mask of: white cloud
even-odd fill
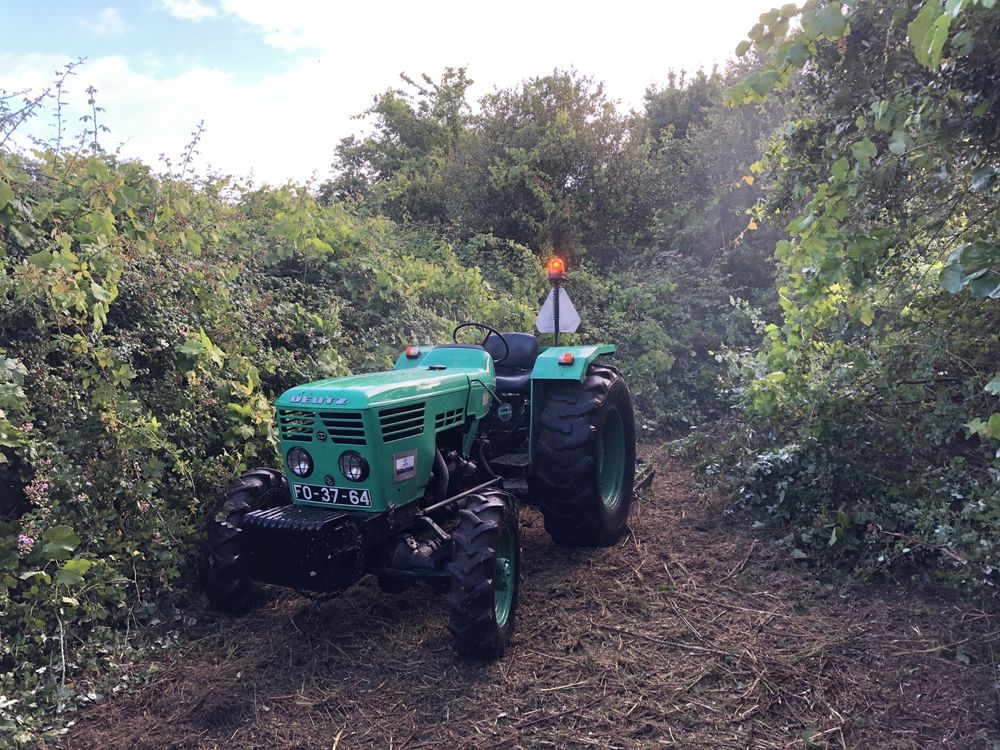
[[[124,34],[130,28],[126,23],[118,10],[113,7],[106,7],[98,13],[97,18],[82,18],[78,21],[82,27],[94,34],[100,36],[119,36]]]
[[[238,77],[215,68],[198,68],[167,78],[149,74],[117,56],[92,59],[80,68],[67,89],[63,120],[73,131],[85,109],[84,88],[92,84],[97,90],[96,102],[105,111],[99,115],[99,124],[111,130],[98,136],[106,150],[115,150],[121,143],[121,156],[140,159],[156,167],[163,152],[176,162],[198,122],[204,119],[206,131],[199,146],[201,155],[197,166],[240,176],[254,175],[257,180],[280,185],[290,178],[300,181],[308,179],[314,172],[325,178],[338,140],[358,127],[350,118],[367,105],[368,92],[351,97],[317,97],[315,93],[328,85],[329,73],[313,61],[254,82],[241,82]],[[17,90],[29,87],[38,92],[51,84],[51,72],[64,62],[58,57],[37,55],[18,57],[0,55],[0,89]],[[54,113],[49,109],[20,129],[24,144],[29,133],[42,138],[54,137]]]
[[[156,165],[159,154],[179,155],[197,123],[204,118],[206,133],[200,145],[202,167],[208,164],[221,171],[275,183],[327,176],[338,140],[364,127],[352,117],[368,107],[376,93],[399,84],[399,73],[439,75],[444,67],[467,65],[475,84],[472,97],[560,68],[572,68],[606,82],[608,94],[628,106],[640,108],[646,86],[665,82],[668,69],[724,63],[763,10],[774,0],[703,0],[699,4],[676,0],[648,5],[635,0],[619,0],[612,5],[581,0],[574,4],[511,0],[501,5],[442,0],[432,5],[386,0],[376,14],[369,5],[298,0],[225,0],[213,8],[195,0],[162,0],[187,12],[195,7],[239,17],[273,46],[297,51],[293,57],[274,52],[273,66],[289,61],[274,73],[250,80],[235,60],[227,69],[194,65],[185,72],[165,55],[161,70],[142,58],[103,57],[89,60],[71,81],[70,101],[81,106],[87,84],[98,88],[97,101],[107,112],[101,117],[112,132],[100,139],[110,149],[122,141],[124,154]],[[0,54],[0,87],[15,91],[30,85],[37,90],[51,83],[51,73],[72,56],[17,56]],[[34,133],[46,137],[50,135],[51,113],[30,123]],[[76,123],[79,112],[65,121]]]
[[[198,22],[210,18],[214,18],[218,16],[218,11],[213,7],[204,3],[199,0],[161,0],[162,6],[172,15],[180,19]]]
[[[396,83],[399,71],[437,76],[444,67],[468,65],[470,76],[478,82],[473,94],[513,85],[525,78],[569,67],[606,82],[609,94],[631,106],[640,106],[645,89],[651,82],[664,82],[669,69],[723,66],[762,11],[773,5],[773,0],[704,0],[694,3],[683,0],[649,3],[644,0],[550,0],[506,0],[502,3],[471,3],[467,0],[436,0],[422,3],[409,0],[384,0],[377,4],[307,0],[220,0],[221,11],[253,26],[267,44],[286,51],[317,52],[329,66],[334,82],[364,74],[371,94]]]

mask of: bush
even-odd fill
[[[513,299],[460,261],[456,250],[379,218],[359,218],[337,203],[320,207],[306,191],[291,187],[240,193],[225,180],[185,181],[157,177],[145,166],[99,155],[71,158],[42,151],[36,160],[0,153],[0,633],[0,696],[0,734],[38,730],[47,711],[68,709],[95,698],[91,686],[95,674],[116,669],[126,626],[170,618],[192,589],[200,526],[222,484],[245,467],[277,462],[272,402],[281,391],[299,382],[389,365],[405,342],[441,340],[457,318],[502,319],[520,327],[533,315],[535,300]]]

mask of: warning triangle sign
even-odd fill
[[[556,287],[548,295],[539,312],[535,322],[537,330],[542,333],[554,333],[555,329],[554,313],[555,301],[555,293],[559,292],[559,330],[563,333],[571,333],[576,332],[580,325],[581,319],[564,288]]]

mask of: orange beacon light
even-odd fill
[[[564,281],[566,277],[565,265],[562,259],[555,257],[547,263],[549,281],[555,283]]]

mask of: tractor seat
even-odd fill
[[[497,390],[501,392],[529,394],[531,372],[537,358],[539,350],[538,340],[533,334],[517,332],[504,332],[503,335],[509,346],[508,357],[495,366]],[[504,357],[504,344],[495,336],[489,336],[483,347],[495,358]]]

